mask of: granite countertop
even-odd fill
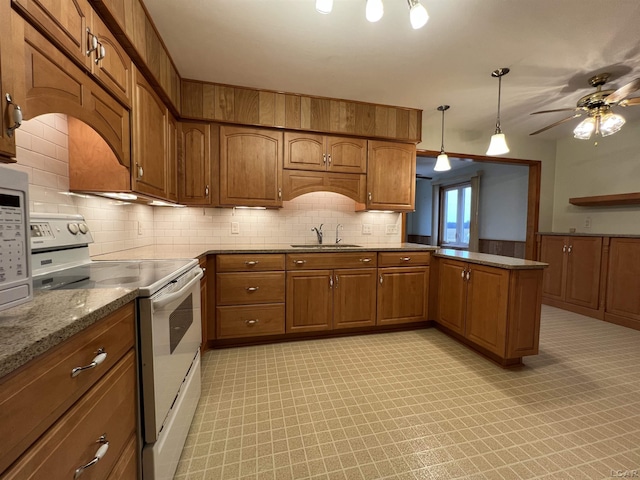
[[[448,258],[466,261],[472,263],[514,270],[519,269],[541,269],[547,267],[547,263],[502,256],[449,249],[440,249],[433,253],[435,257]]]
[[[597,237],[624,238],[640,238],[640,235],[636,234],[614,234],[596,233],[574,232],[537,232],[537,235],[552,236],[564,236]]]
[[[138,289],[118,288],[60,290],[50,291],[36,291],[31,302],[0,312],[0,378],[77,333],[136,298],[138,294]]]

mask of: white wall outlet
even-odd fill
[[[584,221],[584,228],[586,229],[590,229],[592,224],[591,217],[587,216]]]
[[[370,224],[362,224],[362,234],[365,235],[371,235],[372,233],[372,225]]]
[[[239,234],[240,232],[239,222],[231,222],[231,234]]]
[[[394,224],[387,224],[385,227],[385,233],[388,235],[397,234],[398,232],[398,225]]]
[[[138,235],[143,235],[142,224],[139,220],[137,223],[137,227]]]

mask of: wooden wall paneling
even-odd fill
[[[336,100],[330,100],[329,109],[329,131],[334,132],[340,132],[340,101]]]
[[[379,105],[375,107],[375,135],[383,137],[388,136],[388,118],[390,109],[384,106]]]
[[[356,104],[350,102],[344,101],[340,101],[340,125],[339,132],[346,133],[356,133]]]
[[[274,110],[275,108],[274,122],[274,126],[279,127],[284,127],[286,123],[286,95],[282,93],[275,93],[275,103]]]
[[[538,257],[537,244],[535,236],[538,229],[539,221],[540,184],[541,182],[541,163],[530,164],[528,175],[528,187],[527,210],[526,231],[525,238],[526,242],[524,259],[534,260]]]
[[[234,121],[239,123],[248,124],[259,124],[259,91],[255,90],[240,88],[234,88]]]
[[[214,119],[221,121],[234,121],[235,101],[235,97],[234,88],[220,85],[215,85],[215,104]]]
[[[211,120],[215,120],[215,98],[215,86],[210,84],[202,84],[202,109],[203,113],[202,115],[204,119]]]
[[[330,99],[318,98],[313,97],[311,100],[310,127],[312,130],[325,132],[330,131]]]
[[[203,117],[203,84],[201,83],[189,81],[182,81],[182,114],[186,117],[194,117],[196,118]]]
[[[300,109],[300,97],[295,95],[287,94],[285,96],[285,126],[288,128],[292,128],[299,129],[301,126],[300,118],[301,120]]]
[[[275,92],[260,91],[259,94],[258,104],[259,116],[259,123],[262,125],[272,126],[275,125]]]
[[[343,132],[346,133],[354,133],[355,135],[366,136],[375,136],[375,106],[370,104],[358,103],[355,106],[356,117],[355,120],[355,132]]]
[[[300,128],[307,130],[311,130],[311,98],[303,95],[300,99]]]

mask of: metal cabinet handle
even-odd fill
[[[328,165],[331,166],[332,159],[331,158],[331,154],[329,154],[328,157]]]
[[[572,245],[569,245],[568,248],[567,252],[569,253],[567,254],[571,254],[572,250]]]
[[[258,261],[245,261],[245,265],[250,266],[254,266],[258,264],[260,262]]]
[[[368,192],[368,200],[371,201],[372,199],[372,193],[370,192]]]
[[[7,107],[10,105],[14,105],[13,115],[13,119],[14,125],[7,128],[6,131],[8,137],[13,137],[13,132],[17,129],[22,125],[23,117],[22,113],[21,108],[18,104],[13,103],[11,95],[8,93],[5,94],[5,99],[7,103]]]
[[[383,283],[383,276],[381,273],[379,276],[379,282],[381,286]]]
[[[254,292],[259,290],[259,287],[248,287],[245,289],[249,292]]]
[[[306,263],[306,260],[293,260],[293,263],[297,265],[302,265]]]
[[[206,185],[205,188],[205,196],[208,196],[209,194],[209,185]]]
[[[87,365],[73,368],[71,372],[71,377],[74,378],[79,375],[82,371],[94,368],[104,362],[107,356],[107,354],[103,348],[99,348],[96,355],[92,361],[92,362]]]
[[[323,154],[323,164],[326,164],[327,162],[327,158],[326,154]]]
[[[461,278],[465,279],[463,278],[465,278],[466,270],[463,270],[461,273]]]
[[[259,319],[247,319],[246,321],[245,319],[245,324],[249,326],[251,326],[256,325],[259,321]]]
[[[330,275],[329,278],[329,287],[330,289],[333,288],[334,283],[333,278],[334,277]]]
[[[98,63],[98,62],[104,59],[106,55],[106,50],[103,44],[99,42],[98,55],[95,61],[96,63],[97,65]]]
[[[86,28],[87,36],[87,45],[86,56],[90,56],[92,52],[96,51],[98,48],[99,43],[98,40],[97,36],[92,33],[89,27]]]
[[[282,199],[282,188],[279,187],[278,190],[278,199]]]
[[[563,245],[563,250],[562,248],[563,253],[566,253],[567,249],[567,245]]]
[[[400,260],[406,262],[410,261],[411,259],[411,257],[401,257]]]
[[[138,173],[138,179],[140,179],[143,177],[144,171],[142,166],[138,163],[136,163],[136,165]]]
[[[337,289],[339,285],[339,276],[337,275],[335,275],[335,288]]]
[[[201,267],[203,273],[207,272],[206,271],[206,267]]]
[[[471,271],[469,270],[467,270],[466,275],[466,280],[469,281],[470,279],[470,275]]]
[[[367,263],[371,262],[371,258],[360,258],[359,261],[363,263]]]
[[[92,460],[86,464],[77,468],[74,474],[74,479],[79,478],[84,472],[88,468],[94,465],[105,456],[107,452],[109,447],[109,443],[106,438],[106,433],[98,439],[97,443],[101,444]]]

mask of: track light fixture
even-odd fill
[[[409,17],[411,25],[413,29],[420,29],[428,22],[429,16],[425,7],[420,2],[420,0],[407,0],[409,11]],[[384,6],[382,0],[366,0],[365,15],[368,21],[373,23],[378,21],[384,16]],[[316,9],[319,13],[328,14],[332,11],[333,5],[333,0],[316,0]]]
[[[509,152],[509,149],[507,145],[505,135],[501,132],[500,117],[501,87],[501,80],[503,76],[509,73],[510,69],[505,67],[494,70],[491,74],[493,78],[497,77],[499,81],[498,100],[498,107],[496,125],[495,133],[492,135],[489,147],[486,154],[490,156],[494,156],[504,154]]]
[[[451,169],[451,166],[447,155],[444,149],[444,117],[445,111],[451,107],[448,105],[442,105],[437,108],[438,111],[442,112],[441,142],[441,147],[440,154],[438,155],[434,169],[434,171],[447,171]]]

